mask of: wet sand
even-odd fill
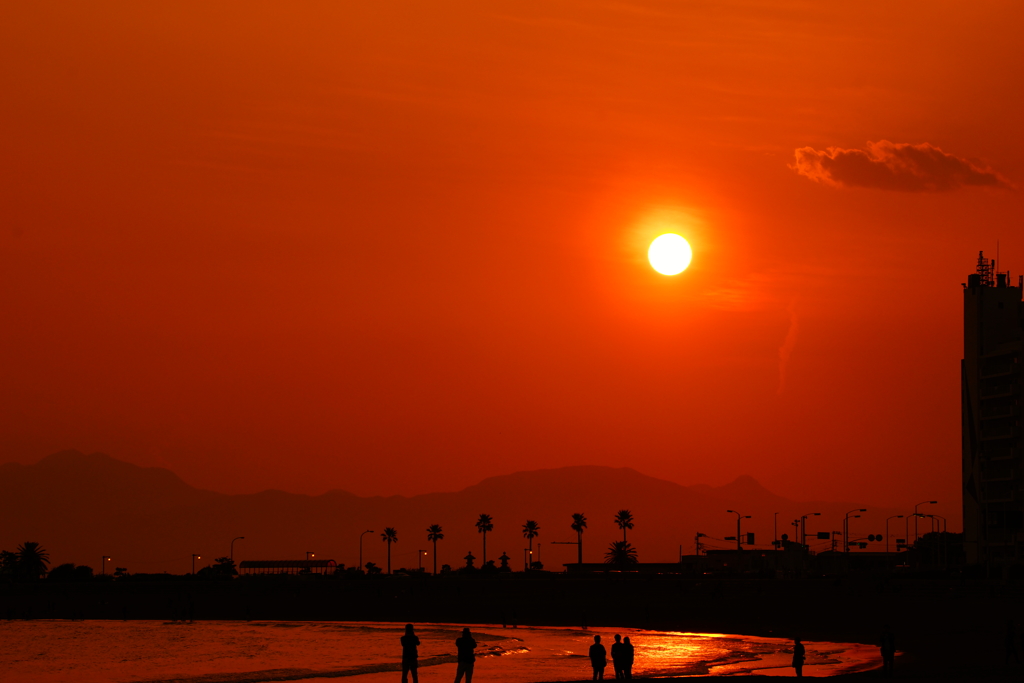
[[[1024,668],[1003,666],[1006,619],[1024,620],[1024,587],[1023,583],[893,576],[791,580],[656,576],[539,574],[492,577],[382,578],[370,580],[183,582],[160,584],[48,584],[0,586],[0,615],[10,618],[171,619],[186,613],[198,620],[300,620],[491,624],[587,627],[601,626],[698,633],[734,633],[772,638],[802,637],[806,641],[859,643],[874,647],[885,623],[891,626],[900,655],[894,680],[1024,680]],[[844,675],[838,678],[881,678],[879,671]]]

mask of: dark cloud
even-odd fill
[[[830,148],[821,151],[808,147],[795,150],[795,163],[789,167],[810,179],[836,187],[859,187],[914,192],[937,192],[950,191],[966,186],[1011,187],[1010,183],[994,171],[947,153],[927,143],[918,144],[896,143],[883,140],[877,142],[867,142],[867,150]]]

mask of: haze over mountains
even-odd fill
[[[98,568],[103,555],[112,556],[106,567],[125,567],[132,572],[190,572],[192,553],[203,555],[197,567],[228,553],[232,537],[246,536],[235,544],[235,559],[304,559],[307,551],[349,565],[357,564],[361,531],[374,530],[363,538],[363,562],[386,563],[386,548],[379,535],[385,526],[397,528],[399,541],[392,549],[392,567],[417,567],[417,552],[425,550],[424,567],[431,567],[431,546],[425,538],[428,524],[442,524],[446,538],[438,543],[438,564],[462,565],[469,550],[481,561],[481,537],[473,526],[480,513],[492,514],[495,527],[486,540],[489,560],[507,551],[516,570],[523,566],[522,524],[529,518],[540,523],[539,554],[547,569],[562,570],[561,564],[576,561],[576,545],[556,545],[551,541],[576,541],[570,526],[572,512],[583,512],[589,520],[583,543],[584,562],[600,562],[609,544],[623,536],[612,520],[617,509],[631,509],[636,527],[627,534],[643,562],[665,562],[693,552],[696,532],[708,533],[710,547],[733,547],[731,542],[713,540],[735,534],[735,509],[753,518],[744,521],[743,532],[754,531],[758,547],[771,548],[774,513],[778,512],[778,533],[794,533],[790,521],[804,513],[823,513],[808,520],[808,532],[841,530],[844,513],[860,506],[854,502],[794,502],[775,495],[745,475],[722,487],[685,486],[650,477],[629,468],[582,466],[524,472],[489,478],[460,491],[422,495],[362,498],[338,489],[316,497],[270,490],[254,494],[229,495],[193,488],[167,469],[139,467],[104,455],[62,451],[29,466],[10,462],[0,467],[0,548],[11,550],[24,541],[38,541],[51,553],[51,566],[69,561]],[[853,537],[884,533],[885,517],[909,511],[875,508],[850,524]],[[892,538],[903,537],[903,520],[892,520]],[[929,520],[922,520],[922,533],[929,528]]]

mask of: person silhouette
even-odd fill
[[[589,647],[589,655],[593,671],[593,676],[592,680],[603,680],[604,676],[604,672],[607,662],[607,652],[605,646],[601,644],[601,639],[600,635],[594,635],[594,644]]]
[[[472,683],[475,661],[475,654],[474,650],[477,644],[475,640],[471,637],[470,629],[467,627],[463,629],[462,634],[455,642],[457,649],[457,670],[455,679],[455,683],[459,683],[465,674],[466,683]]]
[[[405,634],[400,639],[402,647],[402,683],[408,683],[408,678],[410,671],[413,683],[418,683],[418,654],[417,649],[420,642],[419,638],[415,635],[412,623],[406,625],[405,630]]]
[[[614,677],[617,680],[623,679],[624,658],[623,645],[620,634],[614,634],[614,642],[611,646],[610,653],[613,665]]]
[[[802,677],[802,670],[805,658],[805,648],[801,642],[801,638],[795,638],[794,640],[792,666],[795,667],[796,677]]]
[[[888,624],[884,625],[882,634],[880,638],[880,647],[883,664],[883,675],[892,676],[894,669],[895,645],[895,638]]]
[[[624,679],[632,679],[632,669],[634,661],[634,647],[631,642],[629,636],[625,637],[623,642],[625,655],[624,668]]]

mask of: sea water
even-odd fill
[[[199,622],[34,620],[0,622],[0,679],[3,683],[124,682],[256,683],[266,681],[318,681],[349,676],[359,683],[395,682],[399,677],[403,624],[358,622],[203,621]],[[588,650],[597,634],[609,650],[615,633],[630,637],[635,649],[634,676],[771,674],[791,676],[791,640],[722,634],[702,634],[604,628],[505,627],[471,624],[471,631],[478,644],[474,680],[519,683],[591,679]],[[420,680],[426,683],[454,681],[456,665],[454,642],[464,626],[460,624],[418,624]],[[805,676],[826,676],[873,668],[879,664],[877,648],[851,643],[806,642]],[[610,657],[606,677],[613,678]]]

